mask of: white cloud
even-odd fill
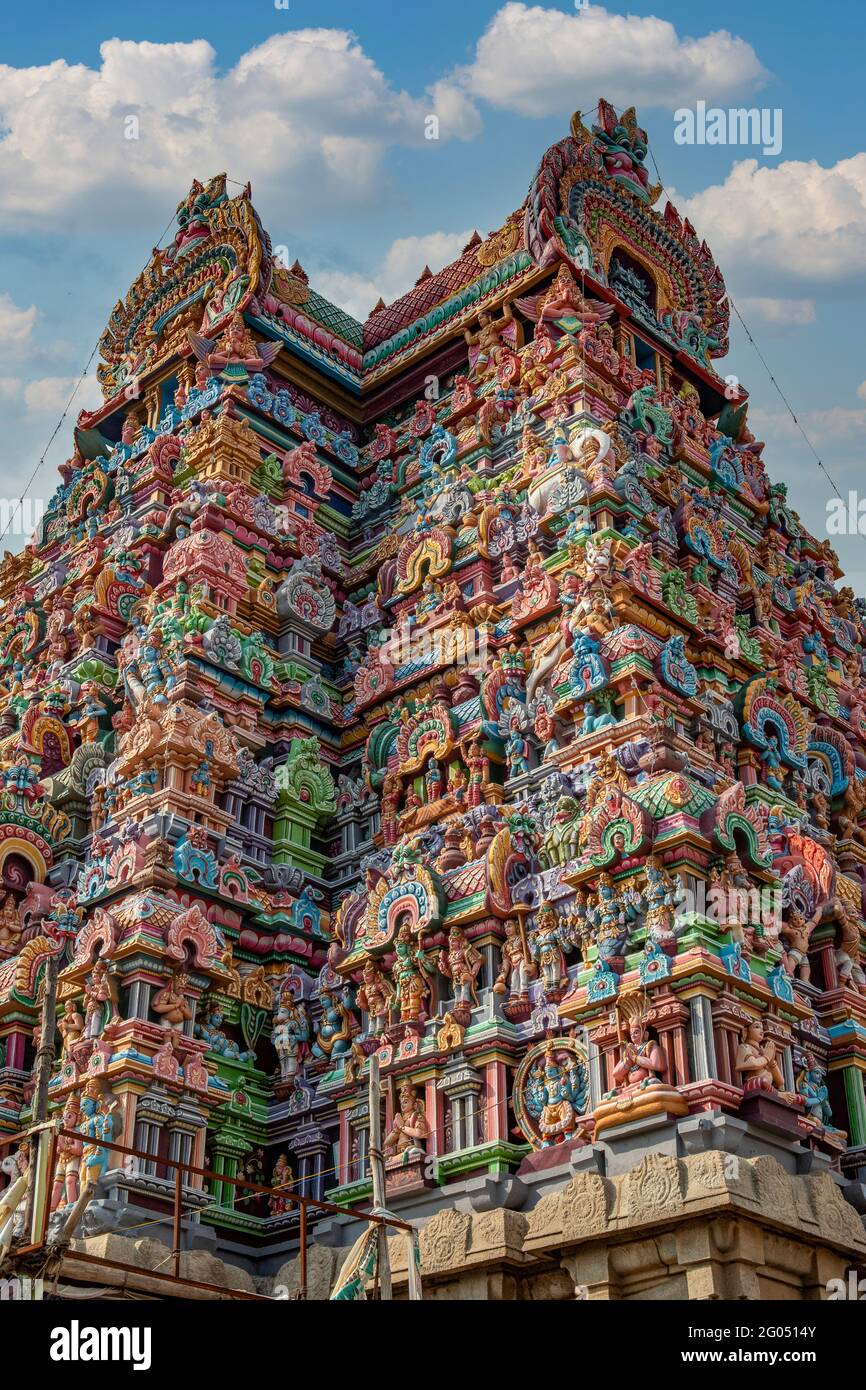
[[[435,273],[459,255],[471,237],[472,230],[454,233],[438,232],[395,240],[378,266],[369,273],[357,273],[324,268],[312,271],[311,279],[320,293],[360,320],[365,320],[380,297],[387,303],[407,292],[414,284],[426,265]]]
[[[860,383],[857,389],[857,394],[859,398],[866,400],[866,380]]]
[[[748,322],[754,319],[775,326],[793,326],[809,324],[815,322],[816,317],[814,300],[764,297],[749,297],[737,300],[737,305]]]
[[[857,409],[839,406],[822,409],[812,409],[797,413],[800,423],[820,455],[823,441],[828,439],[841,440],[859,439],[866,428],[866,409]],[[773,436],[777,440],[798,441],[803,442],[801,433],[791,415],[784,410],[772,411],[756,407],[749,410],[749,424],[756,434]]]
[[[753,158],[736,163],[722,184],[711,186],[687,199],[671,195],[679,211],[705,231],[718,263],[734,271],[740,283],[761,292],[794,284],[825,291],[830,287],[850,287],[852,280],[866,277],[866,153],[862,152],[826,168],[814,161],[788,161],[772,167],[759,165]]]
[[[71,399],[78,377],[49,376],[29,381],[24,388],[23,400],[28,413],[59,416]],[[74,420],[81,409],[93,409],[102,403],[102,394],[95,377],[85,377],[77,388],[69,408],[70,419]]]
[[[11,349],[17,352],[29,343],[38,315],[37,305],[30,305],[27,309],[18,307],[8,294],[0,294],[0,350],[5,352]]]
[[[360,198],[369,200],[382,184],[382,156],[389,145],[423,146],[425,117],[436,113],[440,119],[440,139],[473,137],[481,121],[470,98],[441,83],[417,98],[394,88],[348,31],[310,28],[276,35],[241,56],[233,68],[221,74],[214,49],[205,40],[171,44],[110,40],[101,45],[99,69],[58,60],[43,67],[19,68],[0,65],[0,185],[4,190],[0,221],[12,230],[54,221],[62,214],[71,227],[109,217],[112,225],[135,223],[146,211],[152,217],[153,198],[172,206],[196,174],[202,180],[224,168],[231,177],[253,180],[258,195],[291,197],[293,221]]]
[[[474,62],[453,74],[453,81],[471,95],[520,114],[537,117],[570,112],[580,101],[584,110],[601,94],[616,105],[660,106],[670,109],[702,98],[709,102],[754,90],[769,76],[748,42],[720,29],[699,38],[680,37],[672,23],[654,16],[616,15],[597,5],[572,13],[539,5],[508,3],[496,12],[476,46]]]

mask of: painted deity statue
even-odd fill
[[[56,1142],[54,1177],[50,1206],[51,1212],[74,1205],[79,1196],[81,1162],[84,1140],[58,1135]],[[62,1114],[62,1128],[70,1131],[79,1129],[80,1113],[79,1097],[73,1093],[67,1099]]]
[[[357,995],[357,1005],[368,1014],[369,1022],[369,1029],[371,1036],[379,1036],[383,1031],[387,1023],[395,993],[394,985],[373,959],[368,957],[364,963]]]
[[[392,969],[392,975],[399,1005],[401,1023],[415,1022],[419,1019],[430,992],[430,985],[427,976],[427,963],[424,954],[414,942],[412,932],[408,922],[404,922],[399,929],[395,941],[395,957]]]
[[[810,980],[811,968],[808,955],[809,942],[813,931],[822,915],[821,907],[807,920],[801,912],[792,907],[787,911],[787,919],[781,927],[781,940],[785,948],[784,965],[787,972],[805,982]]]
[[[803,1100],[806,1116],[813,1121],[826,1127],[832,1127],[832,1111],[824,1072],[818,1064],[814,1055],[810,1050],[803,1053],[801,1069],[796,1078],[795,1091]]]
[[[519,721],[516,717],[512,717],[509,723],[509,730],[506,742],[506,756],[508,763],[510,777],[516,777],[529,772],[529,745],[521,730]]]
[[[493,992],[500,995],[508,993],[512,1000],[524,999],[528,993],[530,980],[537,974],[537,967],[533,961],[529,946],[517,921],[511,918],[506,920],[504,927],[504,939],[500,947],[501,957],[500,971],[493,986]]]
[[[184,992],[188,984],[188,978],[184,972],[175,972],[166,985],[159,990],[153,997],[151,1004],[153,1011],[159,1015],[161,1026],[166,1029],[179,1030],[193,1017],[193,1010]]]
[[[468,941],[462,928],[456,925],[450,930],[446,947],[439,954],[439,968],[442,974],[453,983],[453,1004],[467,1006],[478,1003],[476,981],[483,962],[480,952]]]
[[[394,1116],[391,1128],[383,1143],[383,1153],[386,1158],[399,1156],[415,1151],[422,1151],[430,1133],[430,1127],[427,1119],[423,1098],[419,1096],[416,1087],[410,1081],[403,1081],[399,1091],[399,1106]]]
[[[765,1090],[782,1090],[784,1085],[783,1075],[776,1054],[776,1044],[766,1036],[763,1022],[759,1019],[754,1019],[743,1029],[735,1060],[734,1069],[745,1092],[758,1089]]]
[[[0,947],[9,950],[17,950],[23,929],[20,919],[19,910],[14,894],[7,892],[0,908]]]
[[[85,984],[84,997],[84,1038],[95,1039],[101,1036],[106,1026],[119,1017],[116,994],[116,985],[105,962],[101,960],[97,960],[89,977]]]
[[[538,909],[535,926],[530,936],[531,954],[539,969],[545,994],[550,995],[566,987],[568,980],[564,946],[566,942],[565,929],[552,905],[548,902],[543,902]]]
[[[866,994],[866,974],[861,963],[861,935],[859,919],[847,902],[840,897],[833,899],[832,908],[838,927],[837,943],[835,951],[835,958],[839,980],[843,987],[855,989],[862,994]]]
[[[323,989],[320,994],[322,1011],[314,1041],[311,1050],[314,1057],[320,1058],[333,1059],[349,1051],[353,1032],[353,1022],[349,1007],[351,996],[349,990]]]
[[[504,304],[501,318],[495,319],[490,312],[483,309],[479,315],[479,326],[477,331],[465,330],[463,334],[469,347],[475,350],[474,365],[474,375],[481,377],[486,376],[496,368],[504,346],[502,339],[504,333],[513,320],[512,310],[510,304]]]
[[[631,924],[637,916],[638,909],[628,894],[618,889],[609,873],[605,872],[599,876],[597,889],[587,908],[587,914],[593,930],[599,958],[607,963],[625,954],[630,936]]]
[[[284,991],[275,1015],[271,1041],[279,1061],[281,1081],[292,1080],[298,1073],[302,1056],[310,1039],[311,1032],[309,1016],[304,1002],[293,997],[290,992]]]
[[[677,899],[676,886],[658,856],[652,855],[647,861],[645,868],[645,882],[642,894],[645,912],[645,923],[647,934],[647,941],[664,947],[675,941],[675,906]]]
[[[271,1188],[290,1187],[292,1182],[292,1173],[287,1153],[279,1153],[271,1175]],[[291,1204],[283,1193],[274,1192],[270,1195],[268,1203],[271,1215],[281,1215],[291,1210]]]
[[[526,1094],[527,1108],[536,1117],[542,1148],[548,1148],[558,1143],[567,1142],[576,1137],[580,1129],[580,1116],[586,1104],[586,1082],[572,1054],[568,1057],[558,1055],[555,1042],[551,1039],[545,1048],[543,1060],[539,1059],[530,1076]]]
[[[69,1057],[73,1048],[85,1033],[85,1019],[74,1000],[66,999],[64,1006],[64,1011],[59,1020],[57,1025],[62,1041],[62,1055],[64,1059]]]
[[[106,1171],[108,1162],[108,1149],[104,1145],[114,1137],[116,1101],[112,1101],[103,1095],[100,1083],[95,1077],[86,1082],[81,1101],[81,1118],[80,1127],[85,1137],[82,1148],[80,1174],[82,1186],[96,1184]]]
[[[667,1079],[668,1069],[667,1057],[660,1043],[651,1037],[642,1011],[636,1010],[628,1020],[628,1039],[621,1044],[620,1057],[613,1069],[614,1090],[610,1093],[619,1096],[628,1096],[652,1086],[664,1083]]]

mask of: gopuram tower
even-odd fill
[[[24,1132],[39,1111],[83,1137],[40,1147],[52,1229],[92,1186],[76,1240],[171,1238],[171,1202],[181,1170],[182,1241],[263,1277],[296,1258],[299,1216],[286,1193],[359,1209],[370,1205],[370,1059],[378,1062],[387,1209],[417,1227],[426,1294],[471,1297],[807,1297],[864,1258],[866,1006],[863,943],[866,878],[866,607],[841,580],[833,548],[807,533],[747,424],[747,392],[718,365],[729,347],[726,286],[707,245],[650,180],[646,132],[604,101],[543,156],[524,202],[501,226],[361,324],[317,294],[302,267],[278,260],[246,189],[231,198],[223,175],[193,186],[177,211],[177,230],[115,307],[101,342],[102,408],[80,417],[58,486],[33,541],[0,568],[0,1134]],[[358,1224],[332,1212],[309,1220],[326,1297]],[[6,1160],[8,1175],[37,1164],[35,1137]],[[406,1259],[394,1245],[394,1292],[406,1289]],[[280,1191],[239,1198],[234,1177]],[[56,977],[55,1030],[40,1023]]]

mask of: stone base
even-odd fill
[[[740,1106],[740,1116],[748,1122],[755,1123],[769,1130],[799,1138],[801,1137],[801,1123],[803,1111],[784,1101],[774,1092],[758,1090],[745,1093]]]
[[[714,1125],[696,1130],[710,1146],[680,1158],[656,1152],[645,1155],[627,1171],[605,1175],[596,1167],[608,1145],[573,1147],[569,1157],[576,1170],[553,1190],[539,1191],[536,1182],[514,1179],[501,1205],[489,1205],[498,1194],[489,1186],[476,1207],[445,1206],[418,1225],[424,1300],[722,1300],[825,1300],[829,1281],[866,1273],[866,1237],[862,1220],[829,1171],[795,1173],[767,1154],[748,1157],[711,1146],[723,1127]],[[112,1233],[74,1243],[60,1268],[61,1297],[74,1297],[76,1288],[106,1287],[158,1298],[226,1298],[254,1292],[273,1297],[291,1297],[298,1291],[299,1261],[294,1253],[271,1263],[269,1275],[252,1275],[204,1251],[184,1251],[180,1263],[183,1278],[213,1286],[208,1290],[172,1285],[157,1276],[166,1270],[167,1244]],[[307,1297],[327,1300],[349,1247],[361,1232],[357,1221],[339,1219],[339,1249],[317,1237],[307,1248]],[[407,1298],[407,1241],[398,1233],[388,1238],[395,1299]],[[75,1256],[84,1250],[133,1269],[89,1265]],[[695,1126],[696,1116],[678,1126]],[[570,1159],[559,1145],[558,1159]]]
[[[430,1189],[436,1185],[432,1176],[428,1176],[430,1165],[426,1154],[419,1151],[410,1151],[403,1157],[388,1158],[385,1163],[385,1185],[387,1198],[406,1195]]]
[[[594,1129],[593,1134],[596,1141],[605,1133],[616,1130],[619,1126],[649,1117],[671,1119],[688,1114],[688,1103],[675,1088],[664,1086],[649,1086],[645,1089],[636,1091],[630,1095],[618,1096],[603,1101],[593,1110]]]

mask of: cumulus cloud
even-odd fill
[[[853,279],[866,283],[866,153],[861,152],[825,168],[816,161],[787,161],[773,167],[759,165],[753,158],[736,163],[722,184],[713,185],[688,198],[672,197],[681,213],[687,214],[697,228],[705,229],[717,261],[734,273],[739,284],[763,293],[796,285],[826,293],[828,289],[850,289]]]
[[[13,351],[18,352],[29,344],[32,332],[37,320],[39,312],[35,304],[25,308],[18,307],[8,294],[0,294],[0,351]]]
[[[421,236],[412,236],[395,240],[378,266],[369,272],[350,272],[325,268],[311,271],[311,278],[317,290],[359,320],[365,320],[380,297],[387,303],[407,292],[413,285],[426,265],[435,273],[458,256],[472,235],[471,229],[454,233],[436,232]]]
[[[776,298],[770,297],[747,297],[737,301],[737,306],[743,314],[747,322],[760,321],[768,325],[781,327],[803,325],[815,322],[816,317],[814,300],[808,299]]]
[[[101,45],[98,69],[61,60],[35,68],[0,67],[0,183],[4,189],[0,225],[16,230],[64,216],[70,224],[107,217],[113,226],[134,223],[157,197],[162,205],[186,190],[193,174],[203,179],[222,169],[241,180],[252,179],[259,194],[290,195],[293,220],[329,207],[372,198],[382,183],[382,156],[391,145],[424,146],[426,118],[437,115],[439,139],[470,139],[481,127],[477,110],[467,94],[443,83],[416,97],[393,87],[349,31],[311,27],[276,35],[241,56],[233,68],[221,73],[214,49],[205,40],[166,44],[111,39]]]
[[[725,30],[716,30],[700,38],[680,37],[672,23],[654,16],[616,15],[595,4],[572,13],[539,5],[508,3],[496,12],[478,42],[472,64],[455,71],[452,81],[472,96],[523,115],[538,117],[568,112],[580,101],[584,110],[601,94],[617,105],[660,106],[669,109],[701,99],[711,102],[754,90],[769,76],[749,44]]]
[[[24,387],[21,397],[28,414],[58,416],[68,405],[74,389],[75,393],[69,406],[70,414],[73,421],[81,409],[95,409],[102,401],[102,393],[94,376],[88,376],[76,387],[77,377],[47,376],[29,381]]]
[[[820,455],[822,443],[829,439],[840,441],[861,439],[866,427],[866,409],[834,406],[822,409],[815,408],[797,412],[798,419],[810,440],[815,444]],[[749,411],[749,422],[754,431],[762,436],[770,436],[779,441],[803,442],[802,434],[788,412],[781,410],[768,410],[755,407]]]

